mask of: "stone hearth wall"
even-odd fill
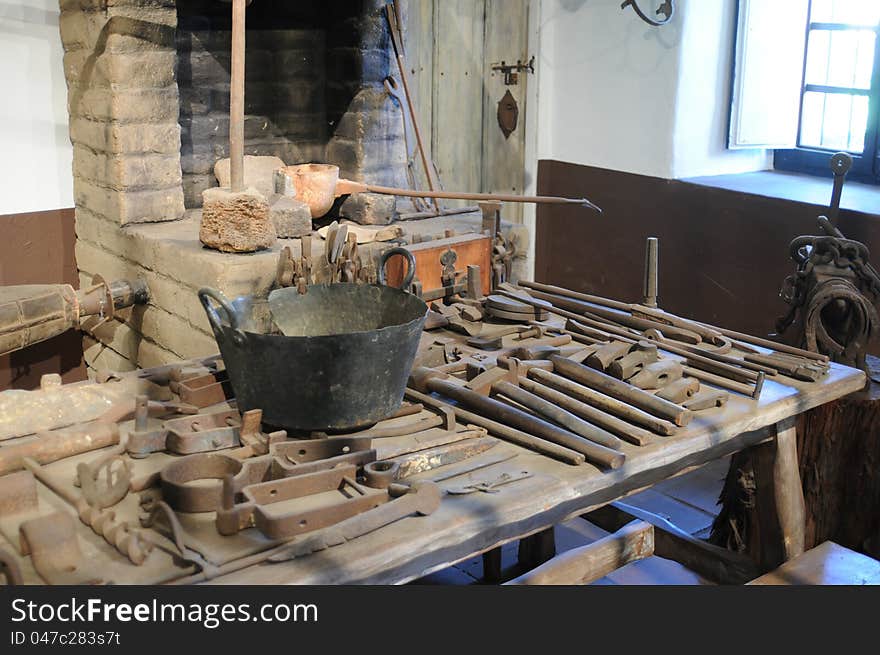
[[[405,183],[405,154],[401,115],[382,84],[396,66],[380,0],[335,0],[331,2],[286,2],[278,0],[260,0],[248,8],[245,107],[245,153],[251,155],[275,155],[289,165],[322,160],[339,164],[345,177],[398,186]],[[177,69],[180,103],[181,159],[186,207],[201,207],[201,192],[217,183],[213,173],[214,162],[228,155],[230,32],[229,6],[216,0],[194,0],[178,3]]]
[[[178,92],[174,74],[176,13],[173,0],[61,0],[60,30],[65,52],[64,65],[68,89],[71,140],[74,146],[74,192],[77,214],[84,213],[119,224],[175,220],[183,217],[184,207],[180,163],[180,133],[178,123]]]

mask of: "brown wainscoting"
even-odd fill
[[[538,194],[590,198],[605,210],[602,215],[559,205],[538,205],[535,280],[623,300],[638,301],[642,293],[645,238],[656,235],[660,240],[660,304],[667,311],[758,335],[772,333],[776,319],[789,308],[778,296],[784,278],[794,272],[794,265],[788,256],[788,245],[795,236],[817,233],[816,216],[822,213],[822,206],[695,184],[547,160],[538,163]],[[880,226],[877,215],[841,210],[840,221],[848,237],[863,241],[873,253],[880,253]]]
[[[66,283],[78,287],[77,269],[74,254],[75,238],[74,208],[0,216],[0,285],[39,284]],[[83,363],[81,335],[73,330],[65,334],[23,350],[0,357],[0,390],[12,388],[31,389],[39,386],[40,375],[59,372],[66,383],[85,379],[86,371]]]

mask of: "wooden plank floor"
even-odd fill
[[[624,502],[664,516],[687,532],[700,538],[707,536],[717,510],[716,503],[728,469],[729,459],[724,458],[681,476],[660,483],[638,494],[626,498]],[[629,565],[594,583],[602,585],[701,585],[712,584],[674,561],[652,557]],[[411,583],[434,585],[459,585],[480,584],[482,576],[482,557],[475,557]],[[606,535],[605,531],[583,519],[575,518],[555,528],[557,549],[560,553],[592,542]],[[502,568],[506,580],[522,573],[517,566],[517,542],[512,542],[502,547]]]

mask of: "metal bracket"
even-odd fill
[[[535,64],[535,57],[533,54],[530,59],[525,63],[521,60],[517,60],[516,64],[508,64],[503,60],[499,63],[495,63],[491,65],[491,70],[501,72],[504,76],[504,84],[507,86],[518,85],[519,73],[535,73],[534,62]]]

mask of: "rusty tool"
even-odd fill
[[[114,424],[97,421],[78,429],[39,433],[36,440],[3,447],[0,451],[0,475],[24,468],[24,460],[29,458],[40,464],[45,464],[76,455],[114,445],[119,444],[119,428]]]
[[[655,336],[654,341],[665,351],[688,358],[693,362],[698,362],[702,364],[701,368],[707,369],[720,379],[722,375],[731,379],[731,383],[735,384],[744,378],[754,383],[747,395],[758,399],[763,386],[764,374],[763,370],[757,372],[743,368],[739,368],[720,360],[725,357],[707,350],[701,355],[672,343],[667,339]],[[586,323],[588,327],[596,328],[619,339],[633,343],[637,343],[642,335],[617,326],[574,313],[563,309],[554,308],[553,313],[569,319],[568,326],[579,330],[583,327],[582,323]],[[738,390],[735,386],[727,388]]]
[[[726,391],[708,390],[699,393],[683,403],[685,408],[694,411],[698,411],[714,407],[721,407],[728,401],[729,395]]]
[[[622,444],[621,440],[612,434],[583,420],[564,409],[519,386],[508,381],[501,381],[493,384],[493,393],[508,398],[537,414],[565,428],[573,433],[607,449],[618,449]],[[606,456],[611,458],[615,457],[611,453],[607,453],[602,450],[597,450],[595,457],[601,457]],[[611,465],[602,461],[605,466]]]
[[[486,417],[482,415],[447,403],[409,387],[405,391],[406,397],[429,406],[451,409],[460,420],[486,429],[491,434],[499,438],[554,459],[573,465],[583,464],[585,460],[583,455],[573,450],[545,440]]]
[[[521,378],[519,383],[522,388],[566,410],[579,417],[616,435],[624,441],[640,446],[644,446],[653,441],[651,433],[637,426],[631,424],[615,416],[529,378]]]
[[[594,295],[580,293],[561,287],[522,280],[518,284],[522,287],[532,290],[582,301],[594,305],[598,305],[623,312],[628,312],[646,319],[659,323],[662,331],[663,323],[700,335],[701,339],[720,347],[726,347],[728,343],[721,331],[717,328],[671,314],[652,306],[627,303]],[[596,308],[590,307],[591,311]]]
[[[605,372],[618,379],[627,380],[642,370],[647,365],[659,361],[659,355],[655,344],[645,341],[641,341],[634,345],[627,344],[630,349],[628,354],[614,361],[610,364]]]
[[[571,380],[558,374],[538,369],[531,369],[528,373],[528,377],[540,382],[550,388],[562,392],[575,399],[624,420],[646,428],[657,434],[667,436],[675,433],[677,426],[671,422],[657,417],[634,406]]]
[[[286,539],[328,526],[379,506],[390,499],[387,493],[361,485],[356,480],[357,466],[349,465],[328,470],[247,485],[240,489],[240,494],[245,498],[243,503],[234,502],[238,491],[232,475],[227,475],[223,480],[222,504],[217,513],[216,523],[219,534],[230,535],[252,526],[271,539]],[[339,491],[339,499],[333,502],[316,506],[310,503],[305,507],[285,511],[272,506],[292,500],[312,496],[332,491]]]
[[[680,362],[668,359],[653,362],[644,366],[640,371],[628,379],[627,382],[632,385],[641,389],[647,390],[658,389],[683,377],[683,368]]]
[[[119,552],[127,557],[135,565],[143,564],[152,550],[152,544],[144,539],[139,527],[118,520],[114,511],[91,506],[82,495],[76,494],[55,482],[35,460],[26,457],[23,461],[24,465],[33,476],[75,509],[80,520]]]
[[[490,493],[500,493],[500,487],[522,480],[532,478],[533,474],[527,471],[519,471],[521,472],[511,473],[505,472],[499,475],[487,479],[470,482],[466,484],[449,486],[444,489],[451,495],[464,495],[477,492]]]
[[[591,368],[605,372],[611,365],[615,361],[622,358],[629,353],[631,347],[631,343],[620,341],[613,341],[597,348],[588,356],[584,363]]]
[[[388,489],[391,494],[401,494],[391,501],[349,519],[340,522],[302,541],[269,556],[268,562],[281,562],[339,545],[413,515],[426,516],[431,514],[440,506],[442,493],[438,485],[432,482],[425,481],[415,483],[410,487],[394,485]]]
[[[535,435],[541,438],[579,453],[610,468],[620,468],[626,456],[622,453],[600,453],[597,446],[568,431],[527,413],[458,385],[444,378],[443,374],[424,368],[418,368],[413,371],[410,379],[413,386],[421,391],[435,392],[453,399],[464,404],[486,416],[502,423]]]
[[[750,398],[756,399],[760,396],[761,387],[757,385],[759,381],[762,386],[764,378],[762,377],[753,385],[734,381],[722,376],[703,370],[685,366],[683,370],[686,376],[726,389],[737,392]]]
[[[645,271],[643,298],[643,304],[648,307],[657,308],[659,268],[659,240],[655,237],[648,237],[646,241]]]
[[[33,567],[47,584],[63,584],[70,585],[99,584],[105,582],[87,570],[83,570],[83,557],[76,531],[75,520],[67,513],[60,510],[51,514],[31,519],[22,523],[19,529],[19,537],[22,553],[30,556]]]
[[[688,424],[692,417],[691,413],[672,403],[666,401],[605,374],[562,357],[552,355],[548,358],[554,363],[554,368],[556,372],[577,382],[639,408],[656,416],[670,421],[679,426],[684,426]]]
[[[655,395],[668,401],[679,404],[690,398],[700,390],[700,382],[696,378],[687,378],[681,378],[670,383],[664,386],[657,391]]]
[[[464,461],[481,454],[496,446],[500,441],[491,437],[482,437],[417,451],[390,459],[381,460],[364,465],[364,474],[367,486],[378,488],[386,488],[392,483],[417,474]]]

